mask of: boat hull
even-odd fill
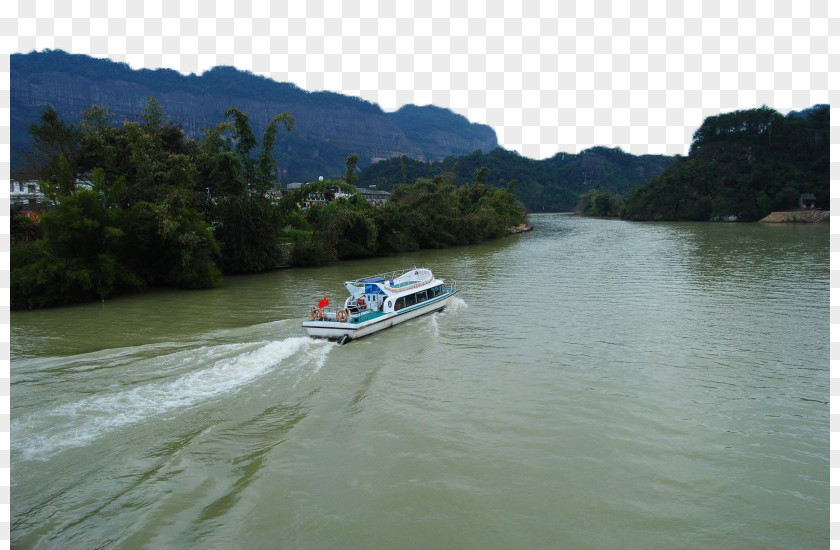
[[[332,321],[305,321],[302,325],[310,337],[326,339],[345,342],[350,340],[354,340],[421,316],[443,310],[454,297],[456,291],[431,302],[406,310],[387,314],[362,323],[351,323]]]

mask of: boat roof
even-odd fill
[[[415,275],[428,274],[428,278],[433,278],[431,270],[427,268],[418,267],[411,268],[382,273],[364,277],[350,281],[346,281],[347,284],[360,284],[383,283],[387,281],[392,281],[403,277]]]
[[[373,285],[390,294],[403,292],[422,287],[437,282],[431,270],[427,268],[416,268],[400,270],[364,277],[351,281],[345,282],[345,287],[353,294],[357,294],[351,289],[354,287],[358,288]]]

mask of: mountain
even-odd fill
[[[574,208],[580,195],[588,190],[595,189],[624,194],[660,173],[676,161],[676,157],[657,155],[634,156],[617,148],[593,147],[577,154],[559,153],[549,159],[535,160],[524,157],[515,152],[499,148],[486,153],[478,151],[459,157],[450,157],[438,162],[420,162],[406,157],[389,159],[369,166],[359,175],[358,184],[364,186],[374,185],[383,190],[390,190],[398,183],[410,183],[419,177],[430,177],[446,173],[454,173],[456,185],[472,182],[479,167],[487,167],[486,182],[495,185],[507,186],[513,181],[516,195],[530,211],[569,211]]]
[[[390,115],[394,122],[408,134],[414,136],[413,140],[421,149],[426,161],[441,160],[453,154],[463,154],[478,150],[488,151],[494,147],[482,147],[481,144],[496,143],[495,131],[490,127],[471,123],[464,117],[457,115],[446,109],[430,105],[422,107],[406,105]]]
[[[283,181],[303,181],[343,174],[346,156],[355,151],[359,157],[358,166],[363,168],[375,160],[399,156],[427,160],[441,160],[448,156],[464,154],[477,150],[489,151],[498,146],[495,131],[488,126],[470,123],[465,117],[438,107],[408,105],[393,113],[386,113],[377,105],[361,99],[330,92],[307,92],[290,83],[282,83],[230,67],[216,67],[200,75],[183,75],[171,69],[133,70],[127,64],[54,50],[10,55],[11,91],[10,95],[13,172],[20,167],[16,161],[31,143],[27,130],[29,124],[37,121],[44,108],[50,104],[66,122],[77,122],[85,109],[97,103],[115,114],[115,120],[135,120],[142,111],[148,96],[153,96],[163,105],[167,118],[181,125],[187,136],[194,136],[222,121],[225,108],[235,107],[247,114],[256,135],[261,135],[270,119],[277,113],[288,112],[296,119],[292,133],[279,132],[275,150]]]
[[[695,133],[688,156],[681,159],[660,175],[629,194],[622,217],[636,220],[691,220],[702,221],[734,217],[742,221],[758,220],[773,211],[796,209],[801,194],[814,194],[817,207],[828,209],[829,205],[830,159],[830,111],[828,105],[816,105],[811,108],[784,116],[769,107],[736,111],[707,118]]]

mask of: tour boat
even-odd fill
[[[458,291],[455,284],[448,285],[433,276],[431,270],[424,268],[414,268],[361,278],[343,283],[350,295],[339,308],[329,308],[329,297],[324,297],[310,312],[310,320],[304,321],[302,325],[310,337],[325,338],[338,341],[343,344],[425,314],[443,310]]]

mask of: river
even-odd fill
[[[157,291],[79,306],[11,314],[11,535],[13,547],[78,548],[671,548],[824,548],[829,537],[829,225],[633,223],[543,213],[532,216],[533,232],[478,245],[225,279],[223,287],[208,291]],[[342,346],[308,339],[299,323],[319,297],[344,300],[343,280],[412,266],[426,266],[462,290],[447,309]]]

